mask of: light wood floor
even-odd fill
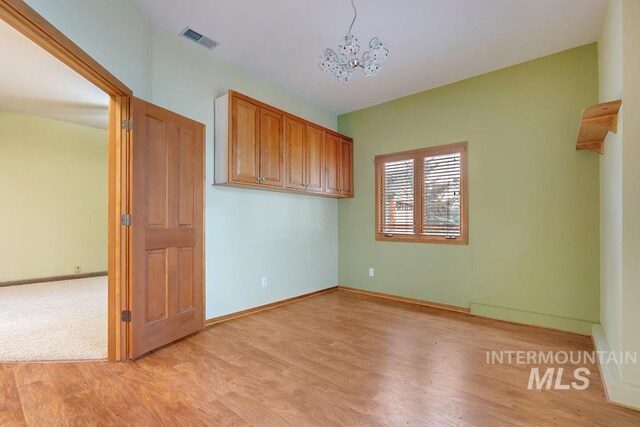
[[[486,364],[486,350],[592,350],[589,337],[509,324],[338,291],[214,326],[205,331],[132,363],[85,362],[79,363],[0,364],[0,425],[251,425],[403,425],[608,425],[613,426],[640,425],[640,413],[606,403],[598,367],[590,364],[590,387],[585,391],[527,391],[529,367]]]

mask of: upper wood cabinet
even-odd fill
[[[323,195],[331,197],[353,197],[353,142],[350,138],[233,91],[229,92],[215,101],[215,184],[219,184]]]
[[[353,141],[341,138],[340,143],[340,169],[339,190],[339,194],[348,197],[353,197]]]
[[[339,195],[345,197],[353,197],[353,142],[349,139],[344,138],[333,134],[325,133],[324,144],[325,178],[325,193]]]
[[[323,188],[323,178],[324,174],[323,165],[323,141],[324,133],[323,129],[312,126],[290,118],[285,118],[285,150],[286,154],[285,163],[285,188],[302,190],[314,192],[322,192]]]
[[[340,138],[332,134],[324,132],[324,150],[325,178],[325,186],[324,191],[329,194],[339,195],[340,191],[340,168],[341,146],[341,142]]]
[[[323,129],[315,127],[307,124],[305,130],[304,155],[304,163],[306,190],[316,192],[322,192],[324,180],[324,160],[323,151],[324,133]]]
[[[233,182],[279,186],[284,186],[283,168],[284,140],[284,119],[283,115],[260,107],[243,99],[235,97],[232,99],[230,145],[230,159]]]
[[[260,108],[241,99],[234,98],[232,104],[232,109],[231,116],[232,120],[231,131],[231,159],[232,181],[239,182],[255,183],[258,181],[260,166],[259,157],[260,131]]]
[[[260,173],[258,179],[260,184],[278,186],[284,186],[284,116],[280,114],[264,108],[260,108],[260,142],[259,155]]]
[[[306,125],[293,119],[285,118],[285,150],[286,154],[285,163],[285,188],[304,190],[306,188],[305,163],[305,139]]]

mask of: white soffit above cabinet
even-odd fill
[[[317,66],[319,56],[327,46],[334,46],[346,32],[352,19],[350,0],[135,0],[141,10],[157,28],[177,35],[187,26],[192,26],[220,43],[213,53],[203,51],[240,66],[337,113],[352,111],[596,41],[600,31],[607,0],[355,0],[359,15],[353,30],[363,46],[368,43],[367,37],[376,35],[388,43],[391,54],[380,74],[369,80],[358,74],[347,84],[341,84],[320,71]]]

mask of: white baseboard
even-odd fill
[[[638,410],[640,410],[640,387],[630,384],[624,382],[621,377],[620,370],[615,361],[611,361],[607,362],[606,358],[599,363],[607,398],[610,402]],[[611,349],[607,340],[604,330],[600,324],[593,324],[592,335],[596,351],[602,351],[609,352]]]

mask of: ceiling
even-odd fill
[[[107,129],[109,96],[0,19],[0,39],[2,47],[2,61],[0,61],[0,109],[39,116],[99,128]]]
[[[337,113],[348,112],[550,54],[597,41],[607,0],[355,0],[359,12],[353,31],[363,46],[375,35],[387,41],[391,55],[378,76],[367,80],[360,72],[346,85],[317,69],[318,57],[326,47],[337,48],[338,41],[347,31],[353,15],[349,0],[180,0],[135,0],[136,4],[155,26],[176,35],[188,26],[221,43],[211,54],[249,70]]]

